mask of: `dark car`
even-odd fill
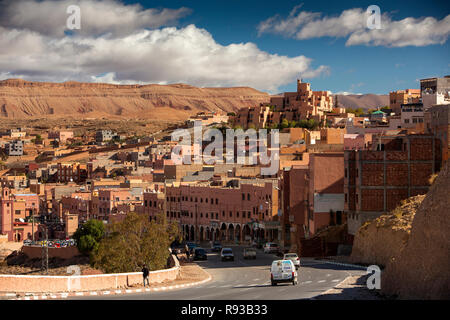
[[[207,254],[205,249],[201,248],[195,248],[194,251],[193,260],[207,260]]]
[[[222,250],[222,246],[220,242],[218,241],[214,241],[212,244],[211,248],[213,252],[220,252]]]
[[[193,253],[194,249],[199,246],[195,243],[191,242],[187,242],[188,250],[189,248],[190,253]]]

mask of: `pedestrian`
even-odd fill
[[[189,262],[190,256],[189,248],[186,243],[185,247],[186,257]]]
[[[142,270],[143,274],[143,278],[144,288],[146,285],[146,280],[148,285],[149,285],[149,280],[148,278],[149,274],[149,270],[146,265],[147,264],[144,264]]]

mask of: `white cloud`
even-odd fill
[[[62,37],[66,28],[66,22],[70,14],[66,13],[67,8],[71,5],[76,5],[80,7],[81,15],[81,30],[73,30],[80,35],[100,35],[106,33],[110,33],[114,35],[121,36],[125,35],[137,29],[146,28],[155,28],[170,25],[174,23],[179,19],[189,14],[191,10],[187,8],[171,9],[148,9],[144,10],[141,5],[137,4],[131,5],[125,5],[117,0],[45,0],[41,1],[33,0],[6,0],[0,6],[0,26],[7,28],[11,28],[26,29],[48,35]]]
[[[365,9],[357,8],[345,10],[338,16],[325,16],[321,13],[302,11],[297,13],[298,7],[295,7],[286,19],[281,18],[278,14],[258,24],[258,34],[269,33],[279,34],[300,40],[322,37],[334,37],[336,38],[347,37],[346,46],[357,45],[366,45],[396,47],[411,46],[424,46],[434,44],[442,44],[446,42],[450,34],[450,15],[448,15],[440,21],[432,17],[414,18],[409,17],[402,20],[395,21],[386,13],[382,14],[381,19],[381,29],[367,29],[367,20],[369,16]]]
[[[252,43],[241,43],[224,46],[217,43],[210,33],[193,25],[182,28],[169,27],[152,30],[137,30],[125,36],[117,37],[107,35],[88,37],[82,35],[58,38],[25,29],[21,30],[0,28],[0,69],[8,74],[8,78],[19,76],[29,80],[61,81],[72,80],[92,82],[104,81],[115,83],[177,83],[182,82],[198,86],[248,86],[271,92],[277,92],[279,87],[294,82],[296,77],[311,78],[328,73],[328,67],[320,66],[315,69],[311,67],[312,60],[304,56],[289,57],[266,53]]]

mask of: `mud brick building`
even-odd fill
[[[348,218],[348,233],[354,236],[358,229],[364,222],[375,218],[394,209],[403,199],[420,194],[425,194],[428,190],[430,176],[439,171],[441,166],[442,152],[440,139],[432,135],[417,134],[413,135],[382,136],[373,140],[373,144],[366,150],[350,150],[344,152],[344,161],[345,165],[344,182],[345,201],[344,210]]]

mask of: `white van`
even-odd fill
[[[271,271],[271,286],[277,285],[277,283],[290,282],[295,286],[298,282],[298,277],[295,265],[291,260],[276,260],[272,262]]]

